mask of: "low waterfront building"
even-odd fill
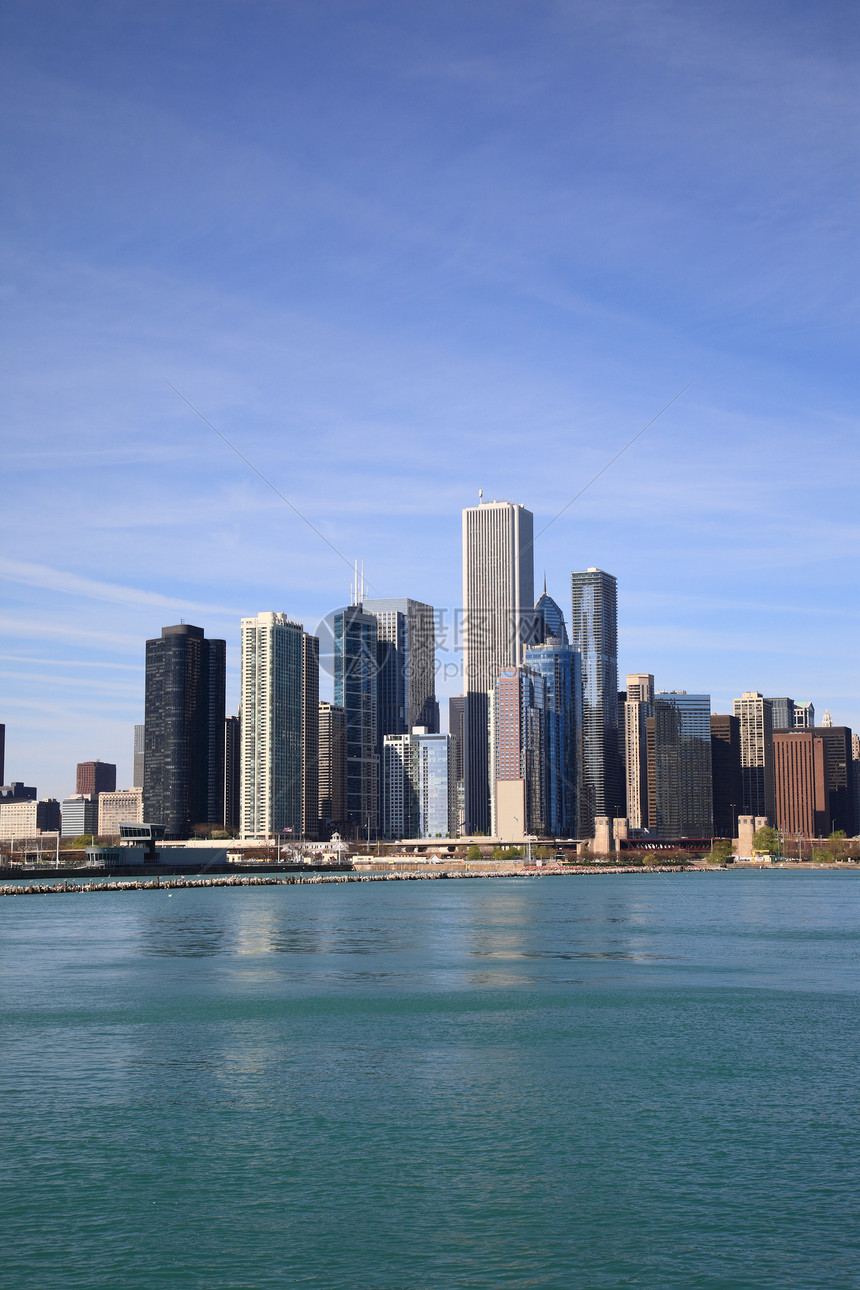
[[[38,801],[32,800],[0,801],[0,841],[12,841],[18,839],[37,838],[42,834],[59,832],[61,827],[61,811],[60,804],[55,798]]]

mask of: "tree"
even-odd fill
[[[781,837],[777,830],[769,826],[763,826],[755,832],[753,840],[753,852],[763,854],[778,855],[782,853]]]
[[[471,862],[479,862],[483,859],[480,847],[474,843],[469,846],[467,854],[467,860]]]
[[[82,849],[94,845],[94,840],[93,836],[84,834],[74,838],[72,842],[72,847],[75,849]]]
[[[708,862],[713,865],[723,865],[732,854],[732,842],[728,839],[715,839],[713,843],[711,852],[708,858]]]

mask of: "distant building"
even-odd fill
[[[713,792],[713,828],[715,837],[735,838],[738,817],[742,812],[742,785],[740,751],[740,722],[736,716],[725,714],[713,714],[710,719]]]
[[[27,786],[20,782],[14,780],[11,784],[0,786],[0,803],[10,804],[16,802],[33,801],[37,800],[37,788],[33,786]]]
[[[241,757],[241,728],[239,716],[225,716],[224,738],[224,828],[234,834],[238,832],[240,825]]]
[[[452,737],[448,735],[427,731],[419,727],[408,734],[385,736],[383,756],[383,801],[382,832],[389,838],[416,837],[445,837],[454,832],[456,805]]]
[[[490,702],[499,671],[520,665],[524,645],[534,640],[533,514],[524,507],[508,501],[481,502],[478,506],[462,510],[463,595],[463,656],[465,707],[464,724],[465,762],[465,828],[468,833],[488,833],[491,827]]]
[[[98,797],[93,794],[77,794],[61,801],[61,833],[63,837],[78,837],[84,835],[95,835],[98,831]]]
[[[304,724],[305,668],[309,657],[302,626],[281,613],[265,612],[242,619],[241,698],[241,835],[246,838],[286,835],[297,839],[302,835],[304,798],[303,789],[302,742]]]
[[[534,644],[540,644],[555,642],[564,647],[569,645],[568,634],[562,610],[554,600],[548,595],[545,578],[543,590],[535,605],[537,623],[536,627]]]
[[[544,808],[542,831],[554,837],[574,837],[578,831],[579,772],[581,756],[582,732],[582,688],[581,657],[579,653],[561,642],[561,635],[551,635],[544,644],[528,648],[525,653],[525,665],[542,678],[545,690],[545,727],[543,752]]]
[[[846,726],[778,732],[774,736],[775,785],[775,819],[777,828],[784,832],[788,844],[793,837],[807,838],[825,837],[834,831],[843,830],[851,837],[857,830],[854,765],[851,756],[851,732]]]
[[[790,730],[795,728],[795,704],[793,699],[785,697],[773,697],[766,700],[771,706],[771,718],[773,731],[782,730]]]
[[[0,785],[4,784],[5,774],[5,724],[0,722]]]
[[[449,697],[449,732],[453,740],[453,754],[456,780],[457,806],[457,825],[452,831],[461,834],[465,825],[465,782],[464,778],[465,754],[464,720],[465,716],[465,695]]]
[[[432,733],[438,731],[438,708],[435,692],[435,618],[433,606],[406,597],[381,599],[362,599],[360,607],[364,613],[373,615],[377,623],[377,726],[380,745],[385,735],[407,733],[418,725]]]
[[[617,584],[613,576],[595,567],[584,571],[571,573],[572,603],[570,631],[571,643],[581,653],[583,684],[583,746],[580,782],[580,832],[587,836],[593,835],[595,816],[617,817],[621,812],[625,795],[622,782],[618,743],[617,624]]]
[[[495,836],[516,840],[530,834],[544,834],[547,830],[547,687],[542,675],[529,666],[500,669],[493,692],[492,719],[492,743],[494,799],[492,831]]]
[[[185,624],[163,628],[160,638],[146,641],[146,704],[143,800],[148,821],[164,826],[167,839],[189,837],[197,824],[221,826],[224,814],[223,787],[224,724],[226,644],[224,640],[206,640],[203,628]]]
[[[377,659],[378,625],[376,617],[355,604],[337,612],[334,617],[334,702],[345,712],[347,820],[353,835],[370,836],[377,832],[379,811],[378,693],[378,666]]]
[[[16,799],[0,799],[0,841],[34,839],[43,834],[59,832],[61,827],[61,812],[60,803],[54,799],[46,799],[38,801],[30,799]]]
[[[319,638],[304,632],[302,659],[302,711],[301,756],[302,811],[301,824],[301,836],[306,839],[318,839],[320,822],[319,811]]]
[[[318,714],[319,744],[319,805],[318,814],[322,831],[326,838],[334,831],[341,832],[346,828],[346,740],[345,715],[343,707],[324,701],[320,701]]]
[[[710,695],[682,692],[657,692],[654,697],[654,714],[647,718],[649,831],[663,837],[702,837],[711,835],[713,830],[713,798],[711,748]]]
[[[654,676],[650,674],[628,674],[626,680],[627,687],[624,708],[624,727],[627,816],[630,830],[640,830],[648,827],[648,777],[646,723],[648,717],[653,715],[654,687]]]
[[[133,787],[143,787],[144,781],[145,739],[145,724],[134,724],[133,760]]]
[[[814,705],[810,702],[794,704],[794,727],[797,729],[812,729],[815,725],[815,712]]]
[[[137,787],[100,794],[98,798],[98,827],[97,831],[100,836],[113,837],[120,835],[120,824],[136,824],[144,822],[144,791]]]
[[[76,795],[90,795],[116,790],[116,765],[96,760],[76,764]]]
[[[743,814],[774,819],[773,738],[772,714],[770,701],[757,692],[745,692],[741,697],[734,700],[734,713],[740,724]]]

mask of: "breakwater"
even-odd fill
[[[342,883],[353,883],[523,877],[536,878],[559,876],[610,875],[653,873],[679,873],[678,866],[567,866],[563,868],[547,866],[541,869],[523,868],[498,872],[491,869],[476,869],[472,871],[353,873],[290,875],[241,875],[222,877],[146,877],[136,880],[89,881],[71,882],[66,879],[53,882],[28,882],[8,883],[0,886],[0,896],[79,893],[110,891],[134,891],[194,888],[268,886],[273,885],[312,885]],[[688,869],[681,872],[697,871]]]

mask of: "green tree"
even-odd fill
[[[83,849],[94,844],[94,840],[92,835],[79,835],[73,839],[72,844],[71,843],[73,849]]]
[[[780,855],[782,851],[780,834],[775,828],[768,826],[763,826],[755,832],[753,840],[753,852],[761,854]]]
[[[479,862],[483,859],[480,847],[474,843],[469,846],[467,854],[467,860],[471,862]]]
[[[813,862],[818,864],[827,863],[833,863],[836,857],[832,848],[826,847],[812,848],[811,858]]]
[[[723,865],[732,854],[732,842],[728,839],[715,839],[713,843],[711,852],[708,858],[708,863],[714,865]]]

